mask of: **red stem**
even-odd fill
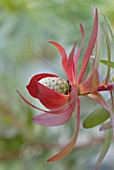
[[[109,91],[114,89],[114,83],[111,83],[107,84],[106,88],[104,85],[100,85],[97,89],[97,91]]]

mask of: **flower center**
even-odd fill
[[[43,77],[40,81],[39,79],[39,83],[40,83],[49,88],[53,90],[62,94],[66,94],[67,95],[71,90],[71,85],[70,87],[69,82],[59,77],[48,77],[44,78]]]

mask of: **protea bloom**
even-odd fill
[[[49,110],[43,110],[35,106],[29,102],[18,92],[24,101],[31,106],[35,108],[44,112],[43,114],[34,117],[33,120],[35,123],[46,126],[58,126],[63,124],[68,121],[72,114],[75,108],[77,108],[77,114],[76,129],[74,134],[71,140],[67,146],[60,152],[48,160],[49,162],[59,160],[63,158],[69,154],[73,149],[77,139],[79,129],[80,119],[80,101],[79,96],[82,95],[88,97],[92,99],[98,103],[110,113],[113,123],[114,119],[111,108],[99,92],[100,91],[107,90],[112,91],[114,84],[108,84],[107,77],[105,81],[100,83],[99,80],[98,65],[99,67],[99,55],[101,48],[99,44],[100,36],[99,32],[98,15],[97,8],[94,12],[94,22],[92,32],[83,58],[82,63],[81,69],[79,74],[77,77],[77,71],[78,61],[83,45],[85,37],[85,33],[84,28],[82,24],[80,24],[80,28],[82,36],[82,42],[76,54],[75,55],[76,41],[74,44],[69,56],[67,57],[65,50],[61,45],[55,42],[49,41],[49,43],[53,44],[58,50],[62,58],[62,65],[67,77],[67,80],[65,80],[56,75],[46,73],[40,74],[33,76],[27,88],[30,95],[35,98],[40,100],[40,102]],[[91,70],[85,79],[83,79],[86,68],[93,51],[96,42],[97,49],[95,54],[93,58],[93,66]]]

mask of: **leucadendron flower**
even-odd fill
[[[110,107],[103,97],[99,92],[106,90],[111,91],[114,87],[114,83],[108,84],[108,80],[109,74],[104,82],[99,82],[99,74],[98,70],[99,64],[99,58],[101,50],[101,39],[100,30],[98,22],[98,13],[96,8],[94,11],[94,22],[91,35],[82,61],[82,65],[78,77],[77,72],[78,61],[83,45],[85,37],[85,32],[84,28],[82,24],[80,24],[80,28],[82,37],[82,41],[80,46],[77,52],[75,54],[76,42],[75,42],[73,47],[68,57],[65,50],[61,45],[56,42],[49,41],[49,43],[53,44],[58,50],[62,58],[62,65],[65,73],[67,77],[67,81],[57,75],[46,73],[37,74],[31,78],[30,83],[26,87],[30,95],[35,98],[40,100],[40,102],[49,110],[43,110],[37,107],[32,104],[27,100],[18,92],[22,99],[28,104],[32,107],[44,112],[43,114],[33,117],[33,122],[45,126],[58,126],[63,124],[67,122],[70,118],[75,108],[77,108],[76,121],[76,129],[72,138],[65,148],[61,151],[49,159],[48,158],[48,162],[55,161],[62,159],[68,155],[73,149],[77,139],[79,129],[80,119],[80,98],[79,100],[80,95],[90,98],[95,101],[99,104],[110,113],[113,128],[114,130],[114,116]],[[84,75],[90,58],[93,54],[93,50],[96,43],[96,52],[93,58],[93,66],[85,79],[84,80]]]

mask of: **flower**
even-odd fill
[[[48,158],[48,162],[55,161],[59,160],[67,156],[73,149],[77,139],[79,129],[80,119],[80,101],[79,96],[82,95],[88,97],[92,99],[98,103],[109,112],[114,123],[114,117],[111,108],[99,92],[99,91],[103,91],[107,90],[111,91],[114,87],[113,83],[108,84],[109,70],[108,71],[108,75],[104,82],[99,82],[99,74],[98,70],[99,64],[99,55],[101,51],[101,45],[100,43],[101,39],[98,20],[98,14],[97,9],[94,12],[94,22],[92,31],[82,62],[82,64],[79,75],[77,77],[77,71],[78,61],[83,45],[85,37],[85,32],[84,28],[82,24],[80,24],[80,28],[82,36],[82,41],[80,47],[75,55],[76,41],[74,44],[69,56],[67,57],[65,50],[61,45],[56,42],[49,41],[49,43],[53,44],[58,50],[62,58],[62,65],[67,77],[68,81],[61,78],[56,75],[46,73],[38,74],[32,77],[28,86],[27,85],[27,89],[30,95],[35,98],[40,100],[40,102],[49,110],[43,110],[37,107],[32,104],[27,100],[18,92],[22,99],[28,104],[32,107],[37,109],[43,111],[44,113],[33,118],[33,121],[38,124],[45,126],[58,126],[63,124],[67,122],[70,118],[75,108],[77,108],[76,129],[74,134],[71,140],[67,146],[61,151],[54,156],[49,159]],[[93,55],[93,66],[85,79],[83,80],[84,75],[87,65],[92,54],[96,42],[97,51],[94,57]],[[113,122],[113,129],[114,127]]]

